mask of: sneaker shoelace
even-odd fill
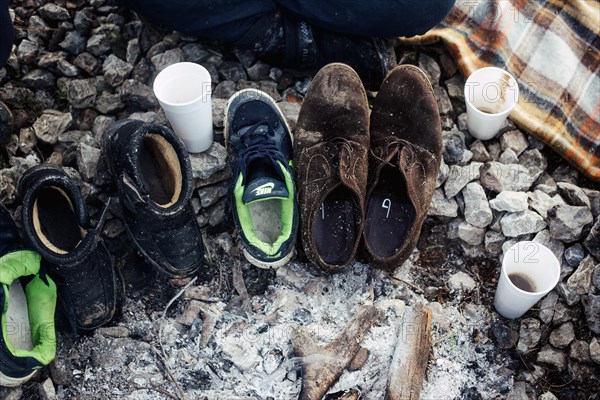
[[[280,174],[276,161],[280,161],[285,166],[287,163],[283,154],[278,149],[274,140],[275,132],[269,121],[260,121],[247,128],[246,132],[241,135],[241,142],[243,147],[239,159],[239,168],[243,175],[244,180],[243,184],[246,184],[247,175],[247,169],[251,162],[255,160],[269,160],[275,168],[278,174]],[[266,132],[259,132],[257,131],[261,126],[266,126]]]

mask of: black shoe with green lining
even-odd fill
[[[29,380],[37,370],[46,366],[54,359],[56,352],[56,338],[54,320],[57,296],[56,285],[41,266],[41,256],[36,252],[24,247],[8,210],[0,203],[0,311],[1,315],[0,326],[0,386],[17,386]]]
[[[292,165],[292,138],[289,127],[283,115],[273,99],[265,93],[254,89],[246,89],[235,94],[228,101],[225,117],[225,136],[234,168],[234,181],[230,190],[234,220],[239,235],[244,246],[242,251],[249,262],[260,268],[276,268],[282,266],[292,258],[296,237],[298,218],[295,196],[295,186]]]

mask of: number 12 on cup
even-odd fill
[[[511,248],[510,250],[513,254],[515,264],[516,263],[538,263],[539,259],[535,257],[539,251],[539,245],[533,242],[529,242],[523,246],[516,246]]]

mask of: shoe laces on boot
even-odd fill
[[[435,156],[428,151],[417,145],[407,140],[395,137],[386,138],[387,143],[385,147],[381,146],[372,146],[370,150],[371,156],[384,165],[389,165],[395,167],[402,167],[400,159],[400,154],[403,149],[407,149],[404,155],[404,168],[410,169],[413,168],[421,168],[425,172],[425,167],[424,163],[428,164],[437,162]]]
[[[333,167],[337,169],[339,166],[341,161],[344,160],[348,164],[350,163],[352,155],[354,151],[350,140],[346,138],[342,137],[336,137],[331,139],[327,142],[329,146],[329,150],[327,154],[332,161]],[[333,176],[337,175],[338,171],[335,169],[329,177],[323,177],[327,179]],[[337,150],[333,150],[334,146]]]
[[[394,159],[386,160],[386,155],[399,152],[403,148],[407,148],[409,152],[409,159],[412,159],[413,149],[414,144],[406,140],[395,137],[385,139],[387,143],[384,150],[380,147],[376,147],[376,149],[371,148],[370,151],[373,157],[383,163],[391,165],[394,165],[392,161]]]

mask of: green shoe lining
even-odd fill
[[[46,275],[47,285],[39,276],[41,256],[37,252],[26,250],[6,254],[0,258],[0,282],[5,296],[5,300],[1,318],[3,339],[6,346],[13,355],[20,358],[32,357],[44,365],[48,365],[54,358],[56,353],[56,338],[54,316],[56,307],[57,291],[55,284],[50,277]],[[10,299],[8,288],[13,281],[21,277],[34,275],[33,279],[28,283],[25,289],[32,340],[35,348],[28,350],[14,348],[7,336],[7,312]]]
[[[241,228],[245,237],[251,245],[257,248],[271,258],[278,257],[282,246],[290,237],[292,233],[294,214],[294,206],[295,190],[292,176],[288,170],[281,162],[277,161],[285,178],[285,183],[290,197],[281,200],[281,217],[282,227],[281,232],[274,243],[270,244],[260,240],[255,234],[249,207],[243,203],[242,199],[244,190],[243,181],[243,176],[240,174],[236,182],[234,190],[235,205]]]

